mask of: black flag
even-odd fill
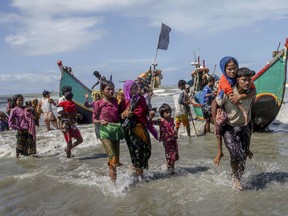
[[[167,50],[169,43],[169,34],[171,30],[172,29],[168,26],[162,23],[161,30],[159,38],[158,45],[157,49]]]

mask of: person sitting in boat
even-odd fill
[[[138,87],[139,92],[140,92],[145,88],[149,88],[149,86],[142,77],[138,76],[140,77],[137,77],[137,81],[136,79],[135,81]]]
[[[97,71],[94,71],[93,74],[98,80],[92,87],[91,89],[95,89],[93,88],[96,87],[99,83],[100,85],[100,90],[101,88],[101,84],[103,81],[107,81],[106,77],[102,75]]]
[[[210,76],[207,81],[208,81],[208,84],[206,85],[201,93],[200,98],[200,102],[203,106],[202,107],[203,117],[205,118],[206,122],[204,128],[204,133],[210,133],[210,126],[212,114],[211,113],[211,105],[217,93],[213,91],[214,81],[215,81],[214,77]]]

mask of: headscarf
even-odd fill
[[[236,64],[238,70],[239,66],[237,59],[236,61],[236,58],[230,56],[227,56],[223,57],[220,61],[220,68],[223,74],[226,78],[232,87],[233,86],[236,84],[236,79],[234,78],[230,78],[226,73],[226,66],[225,66],[227,62],[230,62],[228,61],[233,60]]]
[[[99,98],[102,98],[102,95],[100,90],[95,90],[97,91],[92,91],[91,96],[94,102],[95,100],[96,102],[96,96],[97,94],[101,97]]]
[[[129,101],[131,100],[130,93],[131,86],[134,84],[137,85],[135,81],[133,80],[126,80],[124,84],[124,87],[123,87],[125,98]]]

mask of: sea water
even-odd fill
[[[62,132],[58,130],[46,132],[43,123],[37,129],[37,156],[15,158],[15,131],[0,132],[0,215],[67,215],[71,216],[84,215],[189,215],[288,215],[288,164],[287,160],[288,154],[288,105],[284,103],[275,121],[271,124],[266,132],[253,133],[251,143],[251,150],[254,154],[253,158],[247,161],[247,166],[242,180],[245,190],[240,192],[234,191],[231,186],[231,171],[229,163],[229,155],[224,145],[224,155],[219,166],[214,166],[213,159],[217,152],[216,138],[213,134],[203,135],[203,122],[195,121],[197,136],[191,123],[192,138],[187,138],[185,129],[180,127],[180,135],[178,140],[180,159],[176,163],[176,174],[172,175],[166,172],[163,144],[152,138],[152,153],[149,163],[149,168],[142,179],[135,178],[132,174],[129,153],[125,141],[121,141],[120,161],[124,164],[117,169],[117,179],[116,184],[112,183],[108,175],[107,157],[100,141],[96,139],[93,125],[78,125],[85,142],[72,150],[72,159],[67,159],[64,150],[66,145]],[[154,107],[158,108],[164,102],[170,104],[174,108],[173,97],[176,87],[168,86],[155,91],[152,101]],[[5,110],[7,97],[0,97],[0,110]],[[35,95],[27,95],[24,100],[31,100]],[[52,98],[57,99],[57,95],[52,95]]]

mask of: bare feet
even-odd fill
[[[122,166],[123,164],[119,162],[117,162],[116,165],[116,167]]]
[[[213,161],[214,163],[214,165],[218,166],[220,163],[221,156],[222,157],[225,155],[221,152],[218,152],[216,156]]]
[[[235,190],[239,191],[243,190],[243,187],[241,185],[240,180],[236,178],[232,178],[232,188]]]
[[[250,159],[252,158],[254,154],[249,150],[248,153],[249,160]]]

